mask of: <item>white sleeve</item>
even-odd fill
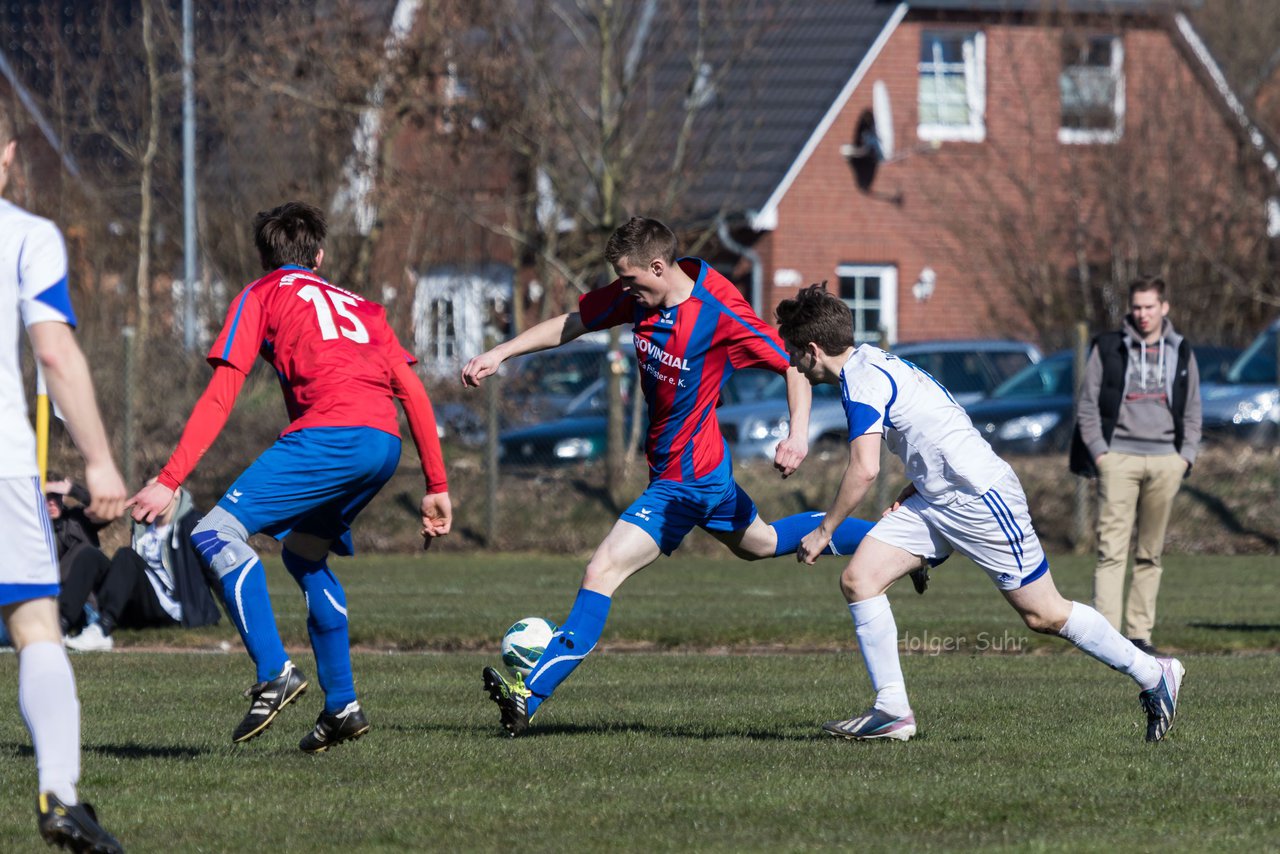
[[[22,244],[19,259],[19,300],[24,324],[28,327],[38,322],[59,321],[76,326],[76,318],[71,304],[68,283],[66,249],[61,235],[54,224],[46,220],[40,220],[28,233]]]

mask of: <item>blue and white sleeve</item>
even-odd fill
[[[19,297],[24,325],[28,327],[41,322],[56,321],[75,326],[77,322],[70,298],[66,249],[60,233],[51,222],[41,221],[38,226],[31,229],[22,245],[19,258]]]
[[[862,435],[882,432],[893,390],[887,379],[878,375],[851,377],[842,372],[840,384],[843,404],[848,424],[850,443]]]

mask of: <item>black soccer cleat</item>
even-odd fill
[[[910,577],[915,590],[919,594],[923,595],[927,590],[929,583],[929,566],[927,563],[910,572]]]
[[[93,807],[86,802],[67,806],[51,793],[41,793],[36,800],[39,833],[46,843],[76,852],[88,854],[123,854],[124,849],[114,837],[99,825]]]
[[[359,739],[369,731],[370,725],[359,704],[354,702],[341,712],[336,714],[320,713],[314,729],[301,739],[298,747],[304,752],[310,754],[321,753],[336,745],[346,741]]]
[[[233,733],[232,743],[244,743],[263,733],[273,722],[280,710],[304,693],[308,685],[307,680],[291,661],[286,661],[283,671],[274,679],[257,683],[244,692],[244,696],[252,700],[250,709]]]
[[[497,704],[500,710],[500,721],[507,734],[513,738],[521,735],[529,728],[529,715],[527,709],[527,699],[532,693],[522,682],[509,682],[492,667],[485,667],[482,674],[485,688],[491,700]]]

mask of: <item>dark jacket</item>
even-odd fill
[[[173,576],[177,601],[182,605],[181,626],[191,628],[219,623],[221,615],[210,587],[218,583],[217,575],[203,563],[191,542],[191,534],[202,517],[186,490],[181,490],[169,538],[162,553],[162,560]],[[134,522],[132,528],[132,545],[136,548],[139,536],[148,528],[145,523]]]
[[[100,549],[99,531],[107,525],[109,521],[94,521],[87,516],[87,506],[90,501],[90,495],[86,488],[73,482],[69,495],[79,501],[81,506],[63,507],[59,518],[51,520],[55,536],[57,553],[60,559],[75,547],[85,545]],[[60,503],[62,496],[49,495]]]

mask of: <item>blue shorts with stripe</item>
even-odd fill
[[[653,538],[664,555],[670,555],[695,526],[714,532],[730,532],[745,529],[758,515],[755,503],[733,478],[731,461],[727,453],[720,465],[705,477],[690,481],[653,480],[646,489],[622,514],[620,518],[641,528]]]
[[[293,530],[333,541],[332,550],[339,555],[353,554],[349,528],[356,517],[394,473],[400,456],[401,440],[395,436],[370,427],[310,427],[282,436],[247,468],[220,499],[217,505],[240,521],[250,533],[265,533],[282,540]]]

